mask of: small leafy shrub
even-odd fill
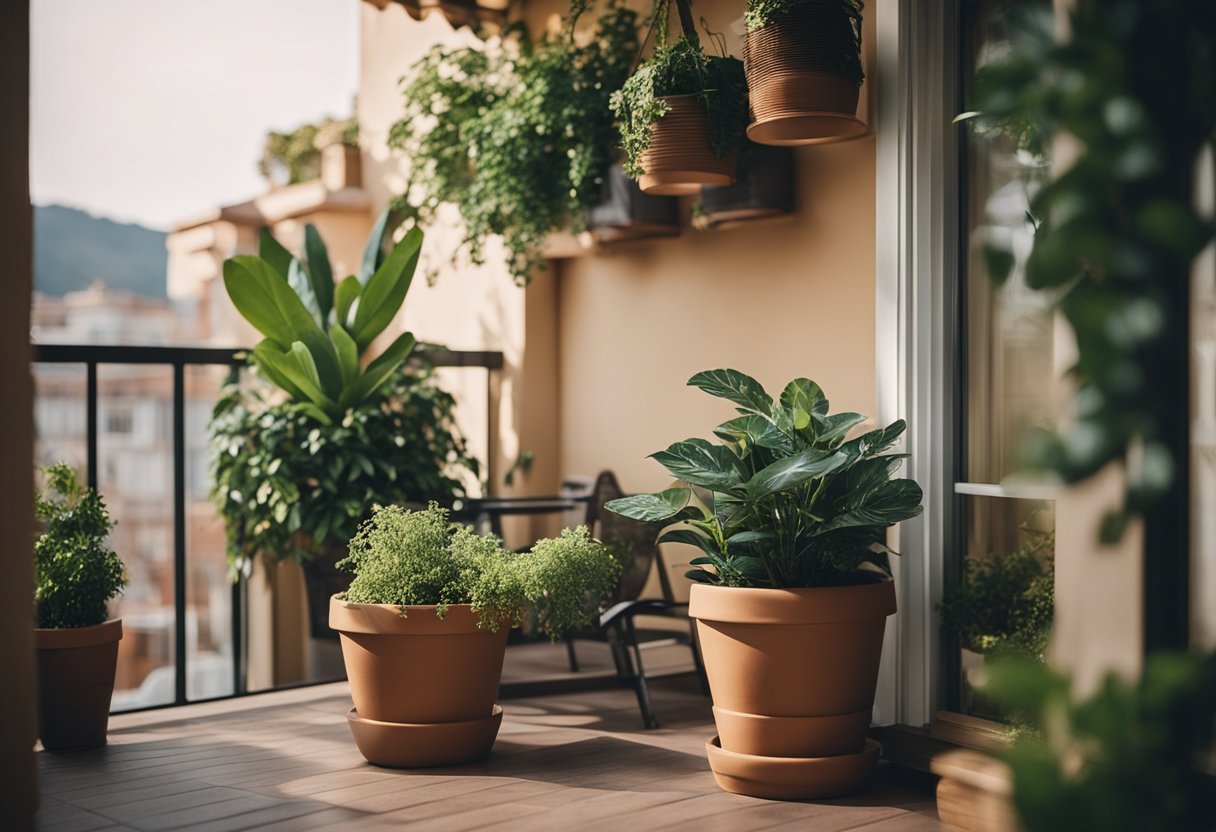
[[[326,118],[319,123],[305,123],[290,131],[269,131],[264,139],[263,154],[258,166],[260,174],[273,185],[289,185],[318,179],[321,174],[321,150],[330,145],[340,143],[354,147],[358,147],[358,125],[355,117],[347,119]]]
[[[441,204],[455,204],[464,222],[463,240],[453,259],[463,252],[474,265],[483,263],[485,238],[501,235],[507,254],[507,268],[517,283],[526,284],[535,270],[546,267],[540,249],[548,233],[581,226],[582,212],[600,200],[607,168],[614,162],[619,138],[609,106],[609,95],[623,84],[638,48],[637,15],[618,0],[609,0],[589,39],[575,38],[578,19],[594,4],[589,0],[575,0],[560,32],[534,42],[520,26],[478,48],[434,46],[411,70],[404,88],[404,113],[390,131],[389,145],[403,151],[411,164],[410,180],[397,205],[424,224],[434,223]]]
[[[939,607],[943,627],[956,634],[962,646],[979,653],[1020,655],[1042,661],[1050,634],[1054,605],[1054,533],[1040,533],[1029,545],[1015,552],[1003,555],[990,554],[968,559],[966,576],[962,586],[945,597]]]
[[[214,486],[210,495],[225,523],[230,561],[235,569],[244,569],[260,553],[276,560],[286,558],[307,559],[325,542],[345,543],[354,535],[372,505],[457,498],[466,494],[465,479],[476,479],[480,470],[454,420],[454,398],[435,383],[433,369],[424,363],[398,368],[369,400],[334,423],[320,423],[294,403],[276,400],[255,385],[227,385],[216,405],[211,424],[211,462]]]
[[[510,553],[495,536],[480,536],[466,526],[449,522],[446,510],[431,502],[426,510],[411,511],[398,506],[379,506],[350,542],[348,557],[337,566],[355,575],[344,599],[350,602],[400,605],[435,605],[441,618],[451,604],[470,604],[479,617],[479,626],[489,629],[518,624],[524,611],[531,608],[540,629],[551,636],[592,623],[596,611],[592,598],[609,596],[621,569],[609,550],[591,538],[585,527],[563,531],[560,537],[538,541],[529,554]]]
[[[635,178],[643,174],[642,156],[649,147],[653,128],[669,110],[667,104],[660,99],[667,96],[694,95],[705,105],[708,115],[708,146],[717,158],[724,158],[740,151],[744,144],[748,116],[747,89],[742,62],[730,56],[706,54],[691,23],[674,43],[668,44],[666,20],[669,13],[669,3],[662,0],[656,5],[656,47],[651,55],[611,98],[611,106],[617,118],[626,155],[625,172]]]
[[[103,500],[94,488],[82,488],[73,469],[63,462],[43,469],[47,480],[47,492],[36,496],[36,516],[45,526],[35,545],[35,618],[39,628],[73,628],[99,625],[107,620],[107,603],[125,587],[128,579],[122,562],[115,552],[105,546],[106,537],[113,525]]]
[[[755,379],[733,369],[698,372],[687,384],[736,404],[740,415],[713,429],[721,444],[694,437],[651,455],[676,478],[709,494],[707,503],[695,498],[692,488],[678,487],[657,493],[628,496],[607,503],[607,509],[638,521],[674,526],[658,540],[691,544],[704,552],[687,576],[694,581],[738,587],[810,587],[863,583],[890,577],[886,528],[921,513],[921,489],[914,481],[891,477],[905,455],[884,453],[906,429],[903,420],[846,441],[847,432],[867,419],[859,413],[829,414],[829,402],[818,384],[804,377],[790,381],[776,402]]]
[[[814,34],[816,47],[815,65],[822,70],[850,79],[860,86],[864,81],[864,73],[861,62],[862,20],[864,4],[861,0],[749,0],[745,18],[746,29],[750,34],[782,20],[793,19]]]

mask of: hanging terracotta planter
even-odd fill
[[[105,745],[109,712],[115,679],[119,641],[122,637],[121,619],[114,619],[95,626],[35,630],[39,699],[39,734],[43,747],[50,751],[63,751]]]
[[[459,764],[484,757],[491,749],[501,723],[502,709],[495,703],[510,626],[504,624],[495,632],[479,628],[470,604],[450,605],[443,619],[436,614],[436,607],[349,603],[334,596],[330,604],[330,626],[339,633],[354,706],[347,716],[358,749],[370,763],[388,767],[425,767]]]
[[[781,146],[837,142],[856,138],[866,133],[867,126],[856,114],[861,83],[864,79],[860,64],[860,4],[842,0],[838,2],[806,2],[745,36],[744,59],[752,120],[747,129],[748,139],[761,144]]]
[[[846,794],[862,787],[878,759],[879,745],[866,737],[874,699],[886,617],[895,612],[894,584],[887,581],[853,586],[797,589],[737,588],[697,583],[691,589],[689,615],[695,619],[714,704],[713,709],[718,735],[707,744],[709,760],[719,785],[726,791],[775,799],[814,799]]]
[[[625,174],[622,166],[613,164],[605,176],[601,201],[586,212],[585,225],[596,242],[608,243],[649,238],[679,236],[680,230],[677,199],[644,193],[636,182]]]
[[[723,224],[768,218],[791,213],[796,209],[796,170],[793,152],[790,148],[757,146],[750,147],[746,160],[740,162],[738,180],[734,185],[717,187],[707,186],[702,188],[699,206],[694,213],[693,226],[703,229]]]
[[[730,185],[735,181],[738,153],[717,159],[708,142],[709,122],[705,104],[696,95],[680,95],[660,98],[669,107],[668,112],[651,127],[650,146],[643,152],[641,163],[645,171],[637,182],[644,193],[662,196],[685,196],[697,194],[703,185]]]

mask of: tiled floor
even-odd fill
[[[38,754],[42,785],[41,830],[137,829],[274,830],[352,829],[469,830],[696,830],[800,829],[808,831],[912,832],[950,829],[935,821],[931,791],[903,784],[895,769],[882,764],[869,791],[847,799],[808,804],[771,802],[723,793],[715,786],[702,745],[713,732],[708,702],[691,682],[671,680],[657,682],[653,692],[663,728],[650,732],[641,730],[633,693],[624,689],[504,702],[506,716],[492,756],[475,764],[447,769],[396,771],[369,766],[357,752],[344,719],[350,698],[344,683],[266,694],[242,699],[113,717],[107,748],[67,755]]]

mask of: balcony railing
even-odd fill
[[[247,602],[244,578],[231,585],[231,643],[232,673],[230,694],[190,697],[188,679],[188,581],[187,384],[187,367],[227,367],[229,380],[235,379],[245,361],[246,350],[208,347],[132,346],[111,346],[35,344],[34,365],[84,365],[84,450],[87,484],[99,488],[99,366],[157,366],[171,368],[171,457],[173,643],[173,700],[129,709],[133,710],[180,705],[192,701],[226,698],[248,694],[246,638]],[[480,368],[486,371],[486,410],[494,409],[495,372],[503,367],[503,353],[495,351],[451,351],[427,350],[427,361],[437,367]],[[486,455],[493,453],[492,419],[487,411]]]

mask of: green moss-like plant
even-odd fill
[[[343,599],[354,604],[435,605],[441,618],[452,604],[470,604],[479,617],[479,626],[489,629],[518,624],[525,610],[532,609],[539,629],[554,638],[563,632],[590,624],[596,613],[594,599],[610,596],[620,573],[620,565],[607,548],[590,537],[586,527],[563,531],[560,537],[538,541],[528,554],[510,553],[496,537],[478,535],[468,527],[449,522],[447,511],[432,502],[425,510],[411,511],[398,506],[380,506],[349,543],[349,556],[338,563],[338,567],[355,575]]]
[[[652,54],[611,98],[611,106],[617,118],[626,155],[625,172],[635,178],[644,173],[641,163],[642,155],[650,145],[653,128],[670,109],[662,97],[692,94],[705,104],[708,115],[708,146],[717,158],[724,158],[740,151],[744,143],[748,117],[747,88],[742,62],[733,57],[706,54],[695,34],[687,31],[671,44],[667,44],[666,21],[669,5],[665,0],[656,5],[656,46]]]
[[[44,530],[35,543],[35,618],[39,628],[73,628],[95,626],[108,620],[107,603],[125,587],[128,579],[122,562],[114,551],[106,547],[105,540],[113,525],[103,500],[95,489],[82,487],[73,469],[64,462],[42,469],[47,479],[47,492],[36,496],[36,516],[44,525]]]

